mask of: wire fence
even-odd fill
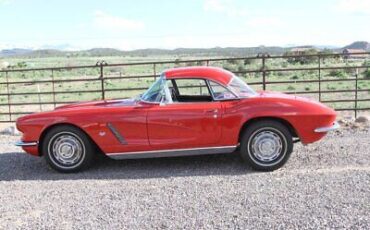
[[[22,115],[41,111],[50,110],[58,106],[75,102],[102,99],[113,99],[131,97],[139,94],[146,90],[162,71],[169,68],[185,66],[218,66],[229,70],[241,77],[250,85],[257,90],[279,91],[284,93],[300,95],[313,98],[331,106],[338,111],[353,111],[356,117],[359,111],[370,111],[370,53],[349,53],[328,54],[319,53],[310,55],[292,54],[288,55],[272,56],[266,53],[251,57],[217,58],[211,58],[183,60],[125,63],[117,64],[109,64],[104,61],[99,61],[94,65],[72,66],[48,68],[6,69],[0,71],[0,122],[12,122]]]

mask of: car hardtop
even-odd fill
[[[227,86],[233,77],[233,73],[232,73],[228,71],[217,67],[196,66],[194,67],[183,67],[166,70],[162,73],[168,80],[173,79],[195,79],[200,78],[216,82],[224,86]]]

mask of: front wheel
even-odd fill
[[[292,136],[287,127],[279,122],[271,120],[264,120],[266,121],[261,121],[251,124],[244,132],[241,139],[240,148],[240,152],[242,157],[253,169],[263,171],[271,171],[279,168],[284,165],[289,158],[293,149],[293,145]]]
[[[58,126],[49,131],[46,135],[42,143],[42,152],[44,155],[47,163],[54,169],[60,172],[66,173],[79,171],[83,169],[88,167],[91,163],[93,158],[94,153],[94,149],[92,144],[88,136],[83,132],[77,128],[70,126]]]

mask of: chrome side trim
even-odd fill
[[[38,144],[38,142],[37,141],[33,142],[27,142],[19,141],[15,143],[15,146],[22,147],[26,147],[37,146]]]
[[[111,123],[107,123],[107,126],[109,129],[120,143],[124,145],[127,145],[127,141],[125,139],[119,132]]]
[[[178,149],[161,150],[147,151],[130,152],[122,153],[113,153],[107,154],[107,156],[113,159],[119,160],[122,159],[129,159],[152,158],[169,157],[184,156],[190,156],[199,155],[216,154],[231,153],[236,150],[237,146],[223,146],[219,147],[212,147],[200,148]]]
[[[320,127],[315,129],[314,132],[319,133],[327,132],[335,130],[340,128],[340,125],[336,122],[334,122],[332,126],[322,127]]]

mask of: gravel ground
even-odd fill
[[[178,158],[116,161],[103,158],[91,169],[82,173],[65,175],[57,173],[47,168],[43,159],[32,157],[22,153],[20,149],[9,144],[17,139],[17,137],[0,136],[0,229],[14,229],[18,228],[37,229],[166,229],[257,229],[276,228],[285,229],[300,228],[335,228],[370,229],[370,128],[360,130],[346,130],[331,134],[322,141],[308,146],[296,145],[294,152],[288,163],[282,169],[269,173],[257,173],[245,166],[237,154]]]

